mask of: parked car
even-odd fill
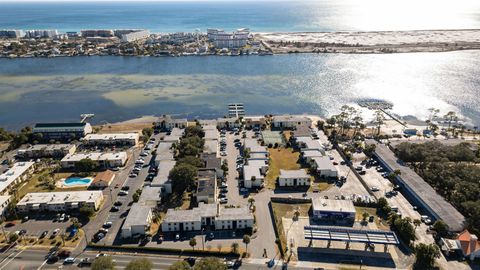
[[[122,186],[121,190],[126,191],[127,191],[131,188],[128,186]]]
[[[71,252],[67,250],[62,250],[56,254],[61,258],[66,258],[70,256]]]
[[[109,228],[114,224],[111,222],[105,222],[103,225],[104,228]]]
[[[110,212],[117,212],[121,209],[119,207],[115,206],[113,206],[110,210]]]
[[[376,192],[380,190],[378,187],[374,186],[372,188],[371,186],[371,191]]]
[[[116,206],[121,206],[123,203],[121,201],[117,201],[113,204]]]
[[[128,191],[122,190],[118,193],[118,195],[123,196],[124,196],[128,195]]]
[[[60,231],[60,229],[58,228],[54,230],[51,235],[52,237],[52,238],[56,236],[57,236]]]
[[[219,202],[222,204],[224,204],[228,203],[228,199],[226,198],[220,198]]]
[[[43,231],[39,238],[43,238],[47,236],[48,234],[48,230],[44,231]]]
[[[76,259],[72,257],[69,257],[64,260],[64,264],[74,264],[76,260]]]
[[[79,267],[88,266],[89,266],[93,263],[94,259],[92,258],[85,258],[81,259],[81,260],[79,264]]]

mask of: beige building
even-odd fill
[[[306,126],[311,127],[312,123],[311,119],[305,116],[289,115],[281,115],[277,116],[274,116],[272,120],[272,127],[282,129],[292,129],[297,127],[298,126]]]
[[[22,182],[27,179],[34,170],[34,162],[18,162],[13,164],[13,166],[4,173],[0,175],[0,195],[8,195],[12,187],[16,184]]]
[[[87,145],[121,145],[136,146],[139,141],[139,133],[113,133],[111,134],[89,134],[85,136],[82,140],[83,143]]]
[[[74,154],[76,150],[76,145],[72,144],[37,144],[29,147],[25,149],[21,149],[17,151],[17,155],[23,158],[43,158],[47,157],[58,158],[63,157],[69,154]]]
[[[90,185],[90,187],[97,188],[105,188],[109,186],[114,179],[115,178],[115,174],[111,171],[110,170],[106,170],[97,174],[94,179]]]
[[[285,170],[281,169],[280,172],[278,184],[283,187],[286,186],[310,186],[311,182],[311,178],[304,169],[294,170]]]
[[[19,212],[26,213],[30,211],[48,211],[57,212],[76,211],[85,206],[94,210],[98,210],[103,200],[103,195],[102,191],[70,191],[68,192],[50,192],[28,193],[17,203],[17,208]]]
[[[84,159],[89,159],[98,162],[99,166],[102,167],[111,168],[116,167],[120,167],[124,166],[128,158],[127,153],[125,152],[109,153],[95,152],[90,153],[84,153],[70,154],[64,157],[61,161],[61,167],[63,168],[70,169],[75,168],[77,162]]]
[[[199,207],[189,210],[179,210],[169,209],[163,220],[161,227],[163,232],[188,231],[200,231],[204,226],[214,230],[233,229],[231,230],[252,228],[254,224],[254,217],[248,208],[244,207],[238,208],[223,208],[217,204],[206,204],[200,203]]]

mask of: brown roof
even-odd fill
[[[457,238],[459,241],[464,254],[466,255],[470,255],[471,253],[476,251],[480,249],[480,241],[477,240],[473,251],[472,249],[471,251],[471,247],[470,243],[472,235],[468,230],[465,230],[459,234]]]
[[[101,172],[96,175],[93,181],[93,183],[99,182],[100,181],[104,181],[109,182],[113,179],[114,175],[113,171],[109,170],[107,170],[102,172]]]

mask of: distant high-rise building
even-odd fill
[[[250,32],[248,28],[243,28],[235,31],[231,33],[228,33],[223,30],[219,29],[207,29],[207,36],[209,40],[213,43],[216,48],[239,48],[245,46],[247,43]]]
[[[22,30],[6,29],[4,30],[0,30],[0,38],[20,38],[25,36],[25,34]]]
[[[30,38],[52,38],[58,36],[59,34],[57,30],[53,29],[54,30],[27,30],[25,33],[25,37]]]
[[[238,118],[239,117],[243,117],[245,116],[245,112],[243,103],[230,103],[232,104],[228,104],[228,115],[230,118],[234,117]]]

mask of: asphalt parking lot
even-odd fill
[[[37,237],[41,235],[44,231],[48,231],[48,236],[54,230],[58,228],[63,232],[71,225],[71,221],[67,221],[61,222],[55,221],[55,214],[41,214],[37,215],[29,215],[30,219],[25,222],[17,221],[15,225],[10,227],[4,226],[5,231],[13,232],[22,230],[26,230],[26,236],[32,236]]]

